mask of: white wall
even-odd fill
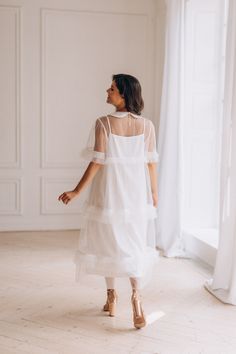
[[[83,172],[85,167],[80,160],[79,153],[86,141],[90,126],[97,117],[114,110],[106,104],[106,89],[110,84],[112,73],[125,72],[137,76],[141,81],[145,103],[144,114],[153,120],[158,126],[159,100],[161,82],[162,42],[160,36],[163,25],[162,17],[163,1],[147,0],[102,0],[98,1],[86,0],[57,0],[24,0],[6,1],[0,0],[0,73],[2,78],[0,85],[0,230],[32,230],[68,228],[80,228],[80,210],[85,194],[80,198],[66,207],[57,201],[58,194],[75,186]],[[159,83],[154,86],[155,78]]]

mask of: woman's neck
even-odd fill
[[[125,108],[120,108],[116,107],[116,111],[119,112],[128,112],[126,108],[124,107]]]

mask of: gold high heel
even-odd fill
[[[135,290],[133,290],[133,293],[131,299],[133,310],[133,319],[134,327],[137,329],[139,329],[145,326],[146,325],[146,321],[144,313],[142,308],[141,303],[138,292]]]
[[[113,289],[107,289],[107,299],[106,303],[103,307],[103,311],[107,311],[109,312],[109,316],[114,317],[115,315],[116,306],[118,297],[116,291]]]

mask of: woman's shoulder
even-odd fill
[[[154,124],[152,120],[148,118],[144,117],[143,117],[145,124],[150,127],[154,127]]]
[[[108,125],[107,116],[100,116],[96,118],[95,121],[95,127],[98,128],[102,128],[107,130]]]
[[[98,121],[99,122],[100,120],[103,124],[106,120],[107,122],[107,116],[105,115],[101,116],[100,116],[96,118],[96,123]]]
[[[149,118],[144,115],[140,115],[139,118],[143,119],[143,120],[145,124],[150,126],[153,125],[153,121]]]

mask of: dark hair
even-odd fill
[[[133,76],[126,74],[115,74],[117,75],[113,75],[112,79],[114,80],[121,96],[122,94],[124,98],[127,111],[134,113],[141,116],[141,112],[144,107],[144,103],[141,92],[141,86],[138,80],[138,79]]]

